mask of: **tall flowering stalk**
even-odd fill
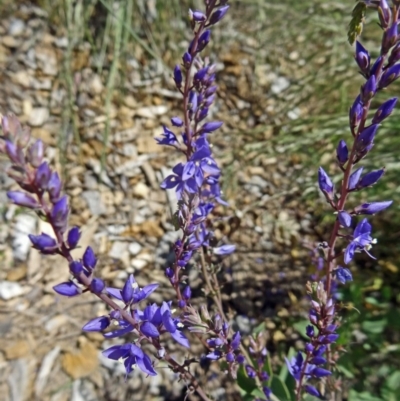
[[[81,259],[74,259],[71,253],[79,244],[81,233],[78,227],[68,228],[69,207],[68,198],[62,191],[62,183],[57,172],[52,170],[48,163],[44,161],[45,147],[40,139],[31,143],[29,130],[22,128],[17,118],[11,115],[1,118],[2,133],[0,145],[0,152],[7,155],[12,164],[7,173],[16,181],[22,190],[7,192],[8,197],[14,204],[33,210],[53,228],[54,236],[43,233],[39,235],[29,235],[33,247],[44,255],[59,255],[69,263],[70,279],[55,286],[54,291],[63,296],[70,297],[78,296],[85,292],[91,292],[108,305],[110,312],[106,315],[92,319],[83,326],[83,330],[89,332],[103,332],[104,338],[129,337],[123,344],[110,347],[102,353],[108,358],[119,361],[124,364],[127,377],[133,369],[137,367],[149,376],[156,376],[154,362],[148,354],[144,352],[142,345],[149,342],[155,349],[155,358],[165,360],[173,371],[179,373],[181,378],[190,383],[203,400],[209,400],[190,371],[186,363],[180,364],[170,355],[162,344],[161,335],[167,333],[177,342],[185,347],[189,347],[189,342],[181,330],[184,326],[180,318],[174,315],[170,302],[163,302],[161,306],[151,304],[144,307],[139,306],[158,286],[157,282],[140,288],[131,274],[122,288],[107,287],[104,281],[96,276],[97,257],[91,247],[87,247]]]
[[[353,278],[348,267],[338,265],[341,263],[346,266],[354,259],[356,253],[364,252],[374,259],[370,252],[371,247],[376,242],[371,235],[372,228],[367,218],[363,217],[356,222],[356,216],[372,215],[385,209],[391,205],[392,201],[367,202],[353,207],[346,204],[351,193],[370,187],[379,181],[384,173],[384,168],[374,171],[365,172],[363,167],[354,168],[372,149],[380,125],[392,112],[397,102],[397,98],[388,99],[374,113],[371,109],[371,103],[378,92],[386,88],[400,76],[400,37],[398,32],[400,1],[394,0],[390,7],[386,0],[364,2],[367,6],[378,11],[382,35],[380,54],[376,60],[372,61],[369,53],[358,40],[355,44],[355,60],[365,81],[349,112],[349,123],[352,140],[350,147],[343,139],[339,141],[336,152],[337,163],[344,176],[337,188],[321,166],[318,172],[319,187],[337,217],[328,242],[323,244],[321,248],[325,260],[326,276],[324,281],[308,284],[308,293],[311,299],[311,307],[309,315],[310,324],[307,328],[306,334],[310,339],[305,348],[305,355],[299,352],[293,360],[288,362],[289,368],[297,383],[296,390],[298,401],[304,391],[322,399],[328,393],[334,391],[334,382],[323,379],[331,375],[335,362],[331,347],[338,337],[336,332],[338,325],[333,290],[335,282],[345,283]]]

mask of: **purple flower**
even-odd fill
[[[37,169],[35,175],[35,184],[39,189],[43,191],[46,190],[51,176],[51,171],[49,166],[47,162],[43,162]]]
[[[372,124],[378,124],[380,123],[389,116],[392,112],[397,103],[398,98],[395,97],[388,100],[379,107],[375,113],[375,114],[372,120]]]
[[[69,268],[72,274],[76,276],[80,274],[83,270],[83,266],[81,262],[79,261],[73,261],[69,264]]]
[[[329,177],[325,171],[321,166],[318,171],[318,181],[320,190],[327,196],[330,197],[333,195],[333,188],[334,190],[333,184]]]
[[[212,122],[208,122],[203,125],[200,130],[200,134],[209,133],[210,133],[220,128],[223,124],[223,122],[221,121],[214,121]]]
[[[219,22],[226,14],[229,8],[229,5],[225,5],[216,10],[211,16],[209,21],[209,25],[213,25]]]
[[[315,367],[311,372],[311,374],[317,378],[320,378],[328,376],[332,374],[329,370],[323,368],[317,367]]]
[[[372,215],[384,210],[388,207],[394,202],[392,201],[383,201],[379,202],[365,203],[364,204],[357,206],[353,211],[357,214],[361,214]]]
[[[101,294],[105,287],[105,285],[104,281],[98,278],[93,278],[90,284],[90,291],[96,294]]]
[[[27,160],[32,166],[36,168],[39,167],[42,162],[44,155],[44,145],[42,141],[38,140],[32,144],[28,149],[27,154]]]
[[[190,19],[195,21],[196,22],[202,22],[206,21],[207,17],[206,16],[203,12],[199,11],[195,11],[189,10],[189,17]]]
[[[66,229],[67,221],[69,212],[68,201],[68,197],[65,195],[55,203],[51,212],[51,220],[53,225],[57,228],[63,231]]]
[[[98,317],[91,320],[83,326],[82,330],[84,331],[91,332],[96,332],[105,330],[110,324],[110,318],[107,316],[100,316],[102,317]]]
[[[71,281],[67,281],[69,282],[64,282],[57,285],[53,287],[53,290],[59,294],[64,296],[71,297],[76,296],[81,294],[81,291],[77,285]]]
[[[353,130],[360,122],[362,117],[363,111],[363,106],[360,99],[360,94],[355,100],[349,111],[349,118],[350,126]]]
[[[314,386],[307,384],[306,384],[304,388],[307,393],[318,398],[321,398],[322,400],[322,396],[321,394]]]
[[[361,92],[361,99],[364,104],[365,104],[371,99],[372,99],[376,92],[377,88],[376,80],[375,75],[371,75],[367,81],[362,87]]]
[[[340,140],[336,150],[337,158],[338,162],[339,160],[340,165],[344,165],[347,161],[348,159],[348,149],[345,141],[344,140]]]
[[[385,70],[379,82],[379,89],[381,89],[385,88],[395,81],[399,76],[400,74],[400,64],[395,64],[395,65]]]
[[[95,268],[97,261],[97,259],[94,253],[92,248],[89,246],[88,246],[85,251],[82,258],[84,266],[89,269],[91,270]]]
[[[364,74],[366,74],[369,72],[370,62],[370,56],[368,52],[362,45],[359,41],[356,41],[356,48],[355,59],[359,67]]]
[[[357,185],[359,181],[364,168],[362,167],[358,169],[350,175],[349,180],[348,187],[349,191],[355,190]]]
[[[77,246],[81,236],[81,233],[79,227],[78,227],[74,226],[76,227],[71,228],[68,233],[67,240],[69,248],[69,249],[73,249]]]
[[[62,184],[58,174],[57,172],[53,172],[50,178],[47,189],[50,196],[52,202],[56,202],[59,198],[60,197]]]
[[[172,125],[176,126],[177,127],[182,127],[184,123],[179,117],[174,117],[170,119],[172,120],[171,121]]]
[[[210,40],[211,36],[211,31],[209,30],[205,30],[200,36],[197,47],[196,52],[198,53],[200,52],[206,47]]]
[[[363,130],[356,140],[356,148],[359,153],[361,153],[365,151],[367,147],[374,143],[373,142],[377,132],[378,128],[378,124],[373,124]]]
[[[174,69],[174,80],[176,84],[177,88],[180,88],[182,85],[183,78],[181,69],[180,69],[179,65],[176,65]]]
[[[163,126],[163,138],[155,138],[158,144],[170,146],[179,146],[179,143],[174,133],[170,130],[167,127]]]
[[[343,227],[349,228],[351,225],[351,223],[352,219],[350,214],[345,211],[340,211],[338,214],[338,219],[340,223]]]
[[[36,209],[40,207],[40,206],[36,200],[36,199],[24,192],[18,191],[8,191],[7,193],[7,197],[15,204],[19,206],[27,207],[32,209]]]
[[[213,253],[216,255],[224,256],[233,253],[237,247],[234,245],[227,244],[213,249]]]
[[[48,235],[44,233],[40,234],[42,235],[33,235],[29,234],[28,236],[32,243],[34,248],[39,250],[40,252],[45,254],[54,253],[57,247],[57,243],[55,239]]]
[[[146,374],[152,376],[156,376],[157,374],[148,355],[145,354],[141,348],[134,344],[126,344],[120,345],[113,346],[102,352],[104,356],[110,359],[123,361],[126,371],[126,378],[132,371],[134,366],[136,365]]]
[[[371,186],[378,182],[385,172],[385,169],[379,169],[381,170],[376,170],[371,172],[364,175],[358,183],[357,185],[357,189],[360,189]]]
[[[354,231],[353,235],[353,239],[346,248],[344,257],[344,261],[347,265],[354,257],[354,253],[358,250],[364,250],[372,258],[368,251],[374,242],[374,241],[370,234],[372,228],[367,219],[362,219],[357,225]]]
[[[353,280],[352,275],[349,269],[339,266],[338,268],[334,270],[334,273],[337,280],[343,284],[344,284],[348,281],[352,281]]]

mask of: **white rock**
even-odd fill
[[[164,105],[157,105],[159,106],[155,106],[143,107],[136,110],[135,114],[140,117],[151,119],[157,116],[160,116],[166,114],[168,110],[168,107]]]
[[[94,74],[89,83],[89,89],[91,93],[92,94],[96,94],[94,95],[101,94],[103,91],[104,87],[100,76],[96,74]]]
[[[48,120],[49,116],[49,111],[48,109],[43,107],[38,107],[40,108],[33,108],[29,117],[29,119],[28,123],[32,126],[36,127],[41,126]]]
[[[288,79],[284,77],[277,77],[274,81],[271,86],[271,89],[272,93],[277,94],[281,93],[289,87],[290,83]]]
[[[146,198],[147,198],[150,191],[150,189],[148,186],[141,182],[138,182],[133,188],[133,195],[139,198],[145,199]]]
[[[140,270],[144,268],[148,263],[146,260],[142,259],[137,259],[135,258],[131,260],[131,266],[136,270]]]
[[[135,242],[131,242],[128,247],[130,254],[134,256],[138,254],[142,250],[142,246],[139,243]]]
[[[112,247],[108,254],[111,258],[118,259],[118,260],[122,258],[128,247],[128,243],[120,241],[115,241],[112,245]]]
[[[22,295],[27,291],[20,284],[16,282],[6,281],[1,281],[0,284],[0,298],[4,300],[8,300]]]
[[[11,22],[8,32],[9,35],[14,36],[20,36],[23,32],[25,28],[25,22],[19,19],[13,19]]]
[[[14,228],[14,233],[12,245],[13,249],[14,258],[24,261],[26,258],[31,247],[31,243],[27,234],[31,234],[35,232],[36,220],[34,216],[27,214],[21,214],[16,217],[16,222]]]

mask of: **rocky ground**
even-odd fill
[[[91,243],[101,257],[98,273],[111,286],[121,286],[129,273],[133,273],[140,284],[155,282],[162,283],[151,299],[158,303],[173,296],[163,272],[170,254],[171,244],[179,233],[173,231],[170,218],[176,206],[173,194],[163,192],[158,186],[177,160],[176,155],[156,144],[154,138],[160,135],[162,124],[169,124],[169,117],[179,114],[179,99],[160,61],[148,61],[138,47],[127,64],[124,83],[114,93],[110,106],[106,107],[106,71],[99,72],[95,67],[89,43],[76,48],[70,56],[72,79],[67,86],[65,62],[68,38],[50,26],[47,15],[41,8],[20,5],[0,21],[0,113],[13,112],[32,129],[32,135],[48,144],[47,157],[64,174],[66,192],[70,195],[72,209],[71,224],[82,225],[83,239],[77,256]],[[216,235],[227,235],[239,250],[225,263],[221,279],[224,284],[224,299],[235,323],[243,333],[249,333],[254,325],[264,320],[270,332],[269,343],[274,350],[282,343],[295,342],[298,336],[282,322],[294,310],[303,290],[305,251],[302,240],[313,233],[310,213],[298,201],[304,179],[300,177],[300,158],[293,157],[289,160],[278,146],[264,145],[277,134],[269,122],[278,119],[282,92],[291,84],[287,78],[274,72],[268,64],[255,64],[257,46],[252,38],[243,36],[230,41],[218,53],[220,91],[213,118],[225,121],[224,129],[213,138],[215,153],[225,172],[225,194],[232,207],[218,210],[219,220]],[[81,327],[88,319],[106,312],[104,305],[88,294],[75,299],[62,299],[54,294],[52,287],[69,276],[67,266],[60,258],[43,257],[29,247],[28,233],[48,232],[49,227],[32,214],[8,204],[5,193],[15,185],[5,174],[6,162],[2,158],[0,173],[0,203],[2,211],[0,225],[0,392],[5,401],[40,400],[60,401],[141,399],[145,400],[180,399],[185,388],[168,369],[158,366],[159,377],[148,379],[137,370],[126,383],[121,367],[102,357],[100,351],[111,344],[99,334],[82,334]],[[227,399],[218,376],[212,381],[209,375],[204,386],[216,399]],[[188,276],[197,296],[201,296],[201,278],[194,268]],[[104,154],[103,135],[108,131],[108,145]],[[292,109],[290,117],[295,118],[302,110]],[[104,169],[99,160],[105,155]],[[300,55],[290,54],[295,61]],[[70,105],[73,115],[67,114]]]

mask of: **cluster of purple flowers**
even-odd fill
[[[175,259],[174,266],[166,268],[166,274],[177,293],[179,301],[184,301],[179,285],[181,280],[179,273],[189,262],[196,251],[203,247],[209,248],[213,235],[207,223],[207,218],[215,207],[216,202],[226,204],[222,199],[219,181],[221,171],[212,155],[208,137],[223,125],[221,121],[204,122],[215,99],[217,88],[215,84],[216,74],[216,66],[202,59],[200,54],[207,46],[211,37],[210,27],[218,23],[225,15],[229,8],[226,0],[207,0],[205,4],[205,12],[197,11],[190,11],[189,15],[194,33],[194,37],[182,57],[182,63],[174,68],[174,79],[176,87],[183,96],[183,119],[176,117],[171,118],[171,123],[175,130],[163,126],[163,137],[156,139],[159,144],[173,147],[183,154],[186,160],[177,164],[173,169],[171,175],[167,176],[160,186],[164,189],[175,189],[178,201],[178,210],[175,216],[177,225],[182,231],[182,238],[174,243]],[[214,254],[225,255],[234,251],[234,245],[224,245],[213,250]],[[186,302],[180,302],[180,306],[184,306]]]
[[[108,315],[92,319],[83,327],[83,331],[105,331],[112,325],[118,328],[104,332],[104,337],[109,338],[121,337],[131,333],[135,338],[133,342],[112,347],[103,353],[109,358],[120,360],[125,364],[126,374],[130,373],[135,365],[148,375],[156,375],[151,358],[141,349],[141,342],[146,341],[154,345],[160,354],[163,350],[160,341],[160,336],[167,331],[182,346],[189,347],[189,342],[180,329],[184,326],[178,317],[174,317],[170,302],[165,302],[160,306],[153,304],[146,307],[142,310],[138,308],[138,304],[145,299],[157,288],[159,284],[150,284],[140,289],[132,274],[121,289],[107,287],[103,280],[95,276],[97,258],[91,247],[87,247],[81,259],[74,259],[71,253],[79,244],[81,233],[78,227],[68,228],[69,209],[67,196],[62,194],[62,183],[58,175],[44,159],[45,147],[40,139],[30,144],[30,131],[22,128],[16,116],[7,116],[2,118],[3,141],[0,148],[0,152],[5,153],[13,163],[7,172],[19,185],[23,191],[10,191],[6,194],[14,204],[32,209],[52,226],[54,237],[44,233],[37,235],[29,235],[33,247],[42,253],[48,255],[60,255],[68,261],[71,279],[53,287],[58,294],[69,297],[73,297],[89,291],[96,295],[112,309]]]
[[[356,42],[355,59],[365,81],[349,112],[349,124],[353,139],[350,148],[344,140],[340,140],[336,150],[337,163],[344,175],[338,190],[324,169],[320,167],[318,173],[318,181],[320,189],[337,216],[330,239],[324,251],[325,256],[326,276],[324,283],[317,284],[318,288],[324,284],[324,291],[320,287],[312,296],[312,307],[309,318],[312,325],[307,328],[307,334],[310,338],[310,343],[306,347],[306,358],[300,353],[290,364],[291,372],[297,382],[297,397],[299,401],[303,390],[320,398],[324,397],[315,387],[305,383],[308,378],[313,377],[317,378],[330,375],[330,370],[319,367],[328,363],[328,367],[333,365],[330,349],[330,344],[336,341],[335,309],[333,299],[335,282],[345,283],[353,279],[349,268],[338,265],[338,260],[343,254],[343,262],[346,266],[353,260],[356,253],[364,252],[373,257],[369,251],[376,241],[371,235],[372,228],[367,218],[363,218],[353,227],[353,221],[357,215],[372,215],[384,210],[391,205],[393,201],[366,202],[351,209],[345,205],[349,194],[372,186],[380,180],[384,173],[384,168],[364,173],[364,166],[353,171],[353,167],[366,157],[372,149],[379,127],[392,112],[397,102],[397,98],[391,98],[386,101],[370,116],[371,102],[378,92],[386,88],[400,76],[400,36],[398,32],[400,5],[398,1],[394,1],[391,8],[385,0],[363,2],[368,6],[378,10],[380,25],[383,31],[380,53],[376,60],[372,61],[369,53],[359,41]],[[336,242],[340,238],[345,242],[345,246],[337,247]]]

